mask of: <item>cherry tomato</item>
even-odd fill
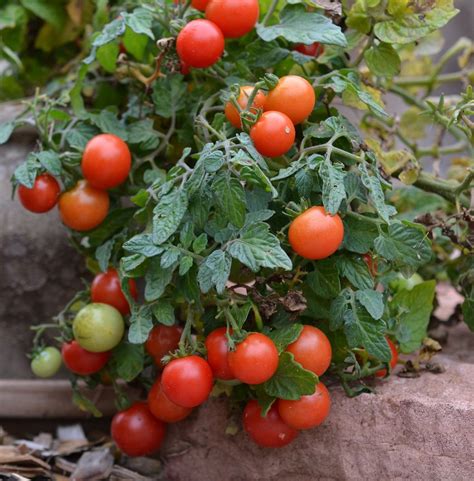
[[[192,408],[183,407],[176,404],[169,400],[163,391],[160,378],[158,378],[153,385],[148,396],[148,403],[151,413],[158,419],[167,423],[172,423],[180,421],[187,417],[192,412]]]
[[[29,188],[21,184],[18,189],[18,193],[19,199],[24,208],[35,213],[44,213],[49,211],[57,204],[60,191],[60,187],[55,178],[48,174],[41,174],[36,179],[32,188]]]
[[[74,340],[68,343],[64,343],[62,347],[62,356],[64,363],[68,369],[72,372],[83,376],[87,376],[98,372],[104,367],[110,358],[111,354],[110,351],[102,352],[90,352],[81,347],[77,341]]]
[[[307,80],[302,77],[294,75],[281,77],[276,87],[269,92],[264,107],[264,111],[278,111],[287,115],[295,125],[304,121],[310,115],[314,108],[316,99],[314,90],[312,86]]]
[[[129,408],[123,411],[119,412],[113,417],[111,425],[111,434],[114,441],[122,452],[129,456],[144,456],[152,454],[159,449],[165,436],[166,428],[164,423],[153,416],[146,402],[136,402]]]
[[[173,360],[164,368],[161,380],[164,394],[172,401],[180,406],[191,408],[200,405],[206,401],[213,387],[213,376],[212,371],[208,363],[203,359],[195,355],[185,357]]]
[[[180,63],[180,73],[183,75],[187,75],[190,73],[191,69],[191,67],[184,62],[182,60]]]
[[[230,380],[235,378],[229,365],[228,358],[229,351],[228,348],[228,343],[226,334],[227,330],[224,326],[211,332],[207,337],[205,341],[205,345],[207,350],[207,359],[215,377],[224,380]]]
[[[259,17],[259,5],[258,0],[211,0],[208,4],[205,12],[206,18],[216,24],[222,31],[225,37],[230,38],[236,38],[241,37],[252,30],[257,22]]]
[[[61,365],[61,355],[58,349],[54,347],[46,347],[33,358],[31,362],[31,369],[34,374],[39,377],[44,378],[48,378],[54,376],[58,371]]]
[[[324,46],[317,42],[308,45],[304,44],[296,44],[293,49],[305,55],[310,56],[317,57],[321,55],[324,51]]]
[[[250,400],[245,407],[243,414],[243,425],[245,430],[254,442],[260,446],[267,447],[277,448],[285,446],[292,442],[296,438],[298,434],[297,430],[289,426],[283,421],[278,412],[277,406],[273,405],[265,417],[261,416],[261,408],[256,400]]]
[[[370,273],[372,277],[376,277],[377,273],[377,269],[378,265],[377,260],[372,257],[369,253],[365,253],[362,258],[367,265]]]
[[[394,369],[397,364],[398,360],[398,353],[396,345],[387,337],[386,339],[391,351],[392,355],[391,354],[390,366],[392,370]],[[377,377],[384,377],[388,374],[386,369],[381,369],[375,373],[376,378]]]
[[[326,335],[318,328],[308,325],[304,325],[301,333],[297,340],[289,345],[286,350],[294,355],[295,361],[301,364],[303,368],[313,372],[319,376],[325,373],[330,365],[332,354],[331,345]]]
[[[177,349],[179,344],[180,339],[182,332],[182,328],[177,326],[172,326],[156,325],[151,331],[145,344],[146,350],[150,356],[154,358],[155,364],[159,367],[165,367],[161,360],[164,356]]]
[[[129,174],[131,167],[131,154],[127,145],[122,139],[115,135],[111,134],[101,134],[92,138],[86,146],[83,154],[81,166],[84,177],[88,180],[89,184],[98,189],[110,189],[116,187],[125,181]]]
[[[242,124],[239,112],[236,108],[231,102],[227,102],[225,106],[225,115],[227,119],[234,127],[238,128],[242,128]],[[243,111],[246,108],[248,100],[250,96],[254,89],[254,86],[245,86],[241,87],[239,96],[237,101]],[[263,91],[258,91],[250,109],[251,113],[257,113],[257,109],[263,109],[266,97]]]
[[[83,349],[95,353],[101,353],[109,351],[119,344],[123,336],[125,327],[122,316],[118,310],[113,307],[106,304],[98,303],[92,303],[82,308],[77,314],[73,322],[73,331],[75,339]]]
[[[274,111],[269,111],[264,113],[260,118],[253,126],[250,131],[250,135],[255,147],[260,154],[270,157],[277,157],[286,154],[292,146],[295,140],[295,129],[293,124],[289,117],[280,112]]]
[[[305,211],[294,219],[290,226],[288,235],[290,244],[293,250],[302,257],[313,260],[318,260],[326,258],[335,253],[343,241],[344,233],[344,227],[341,218],[337,214],[333,216],[327,213],[323,206],[313,206]]]
[[[205,11],[206,7],[210,0],[192,0],[192,7],[196,9],[201,11]]]
[[[94,279],[91,286],[91,296],[92,302],[108,304],[116,308],[122,315],[126,315],[130,313],[130,307],[121,287],[120,279],[115,268],[110,268],[104,273],[97,274]],[[130,278],[129,283],[130,292],[133,298],[137,299],[138,295],[137,291],[136,282]]]
[[[271,339],[263,334],[259,333],[251,333],[240,343],[236,347],[235,351],[229,352],[228,359],[229,366],[235,377],[242,382],[253,385],[262,383],[270,379],[277,370],[279,358],[277,348]]]
[[[315,394],[302,396],[299,400],[287,400],[279,399],[277,405],[279,414],[284,422],[291,427],[295,429],[309,429],[318,426],[326,419],[329,414],[331,402],[330,396],[326,387],[323,383],[319,382],[316,386]]]
[[[97,189],[88,184],[86,180],[80,180],[73,189],[62,194],[59,199],[59,209],[61,218],[64,224],[70,228],[77,231],[88,231],[100,225],[107,216],[109,208],[109,197],[107,192],[102,190]]]
[[[182,62],[190,67],[201,68],[209,67],[218,61],[224,50],[224,37],[220,29],[213,23],[204,19],[198,19],[190,22],[184,27],[178,35],[176,45],[178,54]]]

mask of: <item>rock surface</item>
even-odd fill
[[[224,434],[226,426],[233,421],[225,399],[211,400],[186,421],[170,427],[166,445],[162,452],[165,462],[165,478],[169,481],[254,481],[399,480],[422,480],[465,481],[472,480],[474,475],[474,335],[463,326],[456,329],[456,335],[450,337],[450,347],[435,359],[447,369],[443,374],[426,373],[415,379],[393,377],[389,380],[377,382],[377,394],[365,394],[353,399],[348,399],[340,388],[332,388],[332,411],[326,423],[318,428],[301,433],[298,439],[290,446],[276,450],[257,448],[242,431],[234,436]],[[463,347],[459,350],[460,340]]]

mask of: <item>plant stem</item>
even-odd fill
[[[276,9],[279,2],[279,0],[273,0],[262,22],[263,25],[265,26],[273,14]]]
[[[432,79],[432,77],[427,75],[425,76],[416,76],[396,77],[393,79],[393,83],[398,86],[409,87],[413,87],[420,86],[420,87],[433,85],[436,86],[440,84],[460,81],[464,78],[466,78],[474,73],[474,69],[469,70],[463,70],[455,72],[440,75]]]

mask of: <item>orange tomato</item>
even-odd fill
[[[294,126],[291,120],[284,113],[273,111],[268,111],[263,114],[250,130],[250,136],[258,152],[264,156],[273,157],[278,157],[287,153],[293,145],[296,135]]]
[[[388,338],[386,338],[388,344],[390,348],[392,355],[390,362],[390,366],[393,370],[397,364],[398,360],[398,352],[395,344]],[[376,378],[377,377],[384,377],[388,374],[386,369],[381,369],[375,373]]]

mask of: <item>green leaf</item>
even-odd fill
[[[94,402],[89,399],[85,396],[84,396],[77,388],[73,389],[72,401],[76,407],[77,407],[82,411],[87,412],[93,415],[94,417],[99,418],[103,416],[100,410],[95,406]]]
[[[177,112],[184,108],[185,104],[187,89],[187,85],[184,81],[183,76],[179,75],[166,75],[168,76],[159,78],[155,83],[152,97],[155,107],[155,113],[166,118],[170,118]]]
[[[194,262],[192,257],[190,256],[183,256],[180,261],[179,266],[179,275],[182,276],[184,275],[189,271],[192,266]]]
[[[273,404],[277,399],[273,396],[269,396],[265,391],[263,385],[257,385],[255,391],[257,396],[257,400],[261,410],[260,416],[266,416],[271,408]]]
[[[224,153],[220,150],[211,150],[210,146],[213,144],[207,144],[201,153],[199,160],[203,165],[206,172],[211,173],[215,173],[223,166],[225,162],[225,158]]]
[[[130,221],[135,212],[135,208],[121,208],[112,210],[100,226],[88,233],[89,242],[91,246],[99,246],[119,231],[123,229]]]
[[[305,369],[298,363],[294,359],[294,355],[288,352],[281,353],[277,370],[271,378],[263,384],[264,391],[267,395],[282,399],[293,400],[298,400],[304,395],[311,395],[315,393],[316,386],[319,381],[317,376],[312,372]]]
[[[365,308],[374,319],[377,320],[381,319],[384,312],[384,306],[383,297],[382,293],[371,289],[365,289],[363,290],[359,290],[355,292],[355,297]]]
[[[116,64],[119,53],[119,47],[116,43],[112,42],[104,45],[99,48],[96,53],[96,57],[100,64],[107,72],[112,73],[116,70]]]
[[[155,258],[147,272],[145,278],[146,283],[145,290],[145,301],[151,302],[160,298],[164,293],[166,288],[171,281],[173,276],[173,270],[170,268],[163,268],[160,263],[160,259]]]
[[[27,9],[34,13],[38,17],[51,24],[58,30],[62,29],[66,21],[66,11],[64,7],[60,2],[56,2],[49,0],[20,0],[22,5]]]
[[[339,294],[331,303],[329,317],[329,327],[331,331],[335,331],[343,327],[346,313],[350,308],[350,303],[353,293],[352,289],[348,288],[344,288]]]
[[[34,154],[37,159],[43,167],[50,173],[55,176],[60,176],[62,173],[62,168],[61,161],[59,156],[56,152],[52,151],[43,151],[38,153]]]
[[[390,304],[391,313],[398,320],[398,326],[396,332],[396,337],[400,344],[400,350],[405,353],[409,353],[419,348],[423,340],[427,335],[427,329],[430,317],[433,307],[433,303],[435,292],[436,282],[432,280],[417,285],[411,290],[401,290],[395,294]]]
[[[180,257],[181,253],[180,249],[174,246],[170,246],[163,254],[161,258],[161,267],[165,268],[169,268],[175,265]]]
[[[122,270],[127,273],[132,271],[143,264],[145,262],[146,258],[146,257],[140,254],[132,254],[134,255],[123,257],[122,257],[120,261]]]
[[[9,139],[15,128],[15,126],[14,122],[8,122],[0,124],[0,145],[6,143]]]
[[[368,353],[381,361],[388,362],[391,358],[391,352],[385,337],[385,325],[382,320],[376,321],[372,317],[365,309],[361,307],[356,310],[346,310],[344,316],[344,331],[350,348],[358,348],[362,347],[366,349]]]
[[[173,326],[176,321],[174,309],[173,305],[168,301],[164,300],[160,300],[152,305],[152,311],[155,318],[159,323],[168,326]]]
[[[161,198],[154,210],[153,225],[153,243],[159,245],[165,242],[176,232],[188,208],[188,199],[185,190],[174,189],[172,192]]]
[[[274,329],[268,333],[268,337],[272,339],[280,354],[284,351],[288,345],[296,341],[302,332],[303,326],[302,324],[288,324],[278,329]]]
[[[125,30],[125,22],[122,15],[121,15],[108,24],[102,29],[101,33],[97,35],[94,39],[92,43],[92,48],[90,53],[87,58],[83,61],[85,65],[89,65],[95,60],[97,51],[98,48],[111,42],[124,34]]]
[[[230,274],[231,264],[231,258],[227,253],[219,249],[217,249],[210,254],[200,265],[197,279],[199,283],[201,291],[205,293],[209,292],[211,288],[215,286],[217,292],[220,294],[225,291],[225,286]]]
[[[110,133],[116,135],[122,139],[126,141],[128,140],[128,132],[127,130],[118,119],[116,114],[112,112],[107,110],[103,110],[99,115],[90,115],[91,120],[102,132],[106,133]]]
[[[351,124],[347,118],[340,114],[337,116],[332,116],[317,124],[313,124],[306,128],[304,132],[305,136],[310,136],[316,138],[325,138],[329,139],[335,135],[341,135],[350,141],[354,139],[358,141],[362,141],[360,134],[355,126]]]
[[[338,295],[340,291],[341,287],[338,270],[334,259],[328,259],[315,262],[315,266],[314,271],[310,272],[307,277],[306,280],[307,285],[320,297],[330,299]]]
[[[15,181],[29,188],[33,187],[37,174],[41,166],[37,160],[35,155],[30,154],[25,162],[24,162],[17,167],[14,172],[13,177]]]
[[[123,44],[126,50],[127,54],[133,55],[136,59],[141,61],[144,60],[145,55],[147,46],[149,40],[147,36],[143,34],[139,34],[133,31],[130,27],[126,27],[125,33],[123,37]]]
[[[375,240],[379,234],[376,223],[366,220],[361,216],[353,217],[348,215],[343,219],[344,227],[344,233],[343,248],[355,253],[364,254],[371,250]]]
[[[206,234],[202,233],[194,240],[192,246],[193,252],[197,253],[195,254],[200,254],[206,247],[208,242],[208,238]]]
[[[131,344],[127,342],[123,342],[113,350],[111,358],[108,364],[112,374],[114,377],[122,379],[127,382],[130,382],[138,376],[143,371],[145,354],[144,351],[144,346],[141,344]]]
[[[278,268],[282,268],[286,270],[291,270],[292,266],[291,260],[281,247],[278,238],[270,233],[268,224],[263,223],[258,223],[242,231],[240,237],[230,242],[227,250],[232,257],[238,260],[255,272],[261,267]]]
[[[108,268],[115,241],[114,239],[111,239],[106,242],[97,248],[95,253],[95,257],[99,265],[100,271],[105,272]]]
[[[243,227],[245,220],[246,207],[245,200],[245,192],[239,180],[228,173],[226,173],[215,178],[212,186],[215,194],[215,198],[221,214],[231,222],[235,226],[239,228]]]
[[[426,263],[431,259],[432,255],[431,245],[424,232],[418,228],[399,222],[395,222],[389,226],[387,233],[382,233],[374,240],[374,246],[377,253],[382,256],[391,261],[395,261],[401,264],[408,265],[416,268]]]
[[[319,170],[319,174],[322,181],[322,197],[324,206],[326,211],[333,215],[337,213],[343,200],[346,200],[346,193],[344,183],[345,174],[343,165],[339,163],[333,165],[328,159],[320,164]]]
[[[126,25],[132,29],[135,33],[139,34],[143,34],[154,40],[156,40],[151,29],[153,21],[153,15],[151,11],[147,9],[141,8],[136,8],[131,14],[127,13],[122,13],[125,20]]]
[[[247,302],[244,304],[239,306],[237,305],[232,306],[230,310],[231,314],[239,327],[242,328],[247,320],[250,312],[252,308],[252,302]]]
[[[164,251],[164,248],[160,246],[156,246],[153,242],[151,234],[138,234],[127,241],[123,245],[124,250],[137,254],[139,254],[147,258],[154,257],[160,254]]]
[[[373,289],[374,282],[367,265],[362,259],[356,258],[354,256],[344,255],[337,258],[337,267],[340,275],[348,279],[351,284],[359,289]]]
[[[150,306],[145,304],[139,307],[135,307],[132,311],[130,319],[130,324],[128,332],[128,339],[131,344],[143,344],[148,338],[148,336],[153,326],[151,310]]]
[[[379,45],[370,47],[364,54],[364,58],[371,72],[377,76],[390,78],[396,75],[400,72],[401,62],[400,58],[396,50],[390,44],[381,42]]]
[[[471,331],[474,331],[474,299],[470,297],[466,297],[462,305],[462,310],[464,321],[468,326]]]
[[[347,47],[347,41],[339,26],[334,25],[329,18],[315,12],[307,12],[305,6],[301,5],[288,5],[280,14],[280,23],[276,25],[268,26],[261,24],[257,24],[257,33],[261,38],[267,42],[274,40],[280,37],[294,43],[299,43],[310,44],[314,42],[318,42],[323,44],[336,45],[343,47]]]

